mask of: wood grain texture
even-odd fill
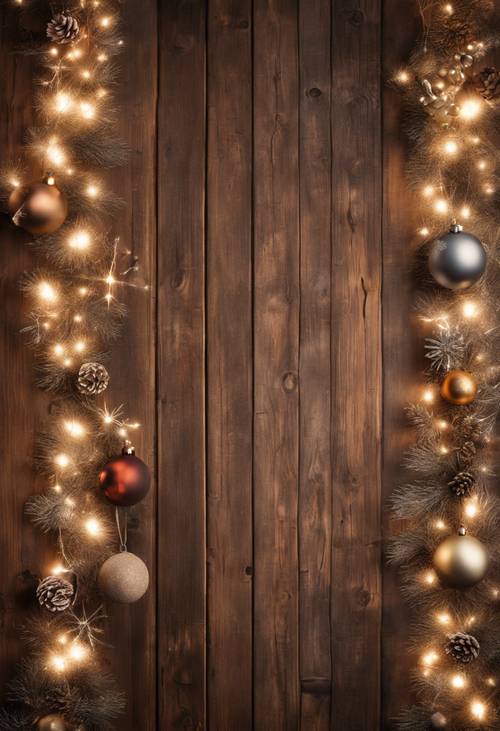
[[[412,202],[413,194],[407,187],[405,172],[407,150],[405,137],[401,125],[401,108],[396,90],[387,86],[384,90],[383,168],[384,172],[383,249],[384,276],[383,299],[384,422],[383,501],[387,499],[403,476],[401,466],[401,457],[414,438],[405,415],[405,408],[409,400],[409,390],[414,386],[422,367],[422,346],[412,325],[411,316],[414,299],[412,275],[415,235],[419,222],[415,220]],[[411,658],[402,650],[407,636],[410,610],[401,597],[400,577],[394,569],[384,566],[383,628],[382,635],[382,728],[394,729],[396,717],[403,707],[413,702],[410,686]],[[419,33],[419,24],[416,3],[404,8],[397,0],[384,0],[383,46],[384,50],[383,68],[386,78],[390,78],[410,52]],[[388,539],[398,528],[388,510],[383,517],[384,541]]]
[[[215,729],[252,729],[252,723],[252,426],[253,411],[252,324],[252,95],[251,3],[247,0],[215,0],[209,4],[208,29],[208,99],[207,232],[207,417],[208,603],[208,669],[209,727]]]
[[[300,727],[305,730],[318,731],[329,728],[331,703],[331,635],[330,608],[332,475],[331,470],[331,284],[330,277],[331,255],[331,174],[332,155],[331,134],[331,9],[328,0],[302,0],[299,5],[299,31],[300,217],[300,482],[298,511],[299,515],[300,611]]]
[[[205,678],[206,660],[205,400],[205,194],[206,128],[206,27],[205,4],[194,0],[173,0],[160,4],[158,146],[158,374],[158,576],[158,664],[159,728],[205,729],[206,725]]]
[[[381,560],[380,531],[381,353],[380,315],[381,264],[380,59],[380,6],[378,1],[359,2],[350,0],[333,6],[332,25],[332,124],[333,158],[332,206],[333,212],[332,243],[332,457],[333,485],[332,617],[333,697],[332,729],[359,731],[372,728],[379,718],[380,700]]]
[[[149,40],[157,35],[156,3],[152,0],[129,0],[122,9],[123,31],[127,41],[127,48],[121,58],[121,82],[117,89],[117,103],[124,112],[120,117],[118,132],[131,149],[127,166],[116,170],[105,178],[126,204],[113,229],[120,235],[122,247],[138,257],[139,271],[130,281],[140,288],[127,287],[120,289],[120,297],[128,307],[128,317],[124,336],[111,346],[110,376],[111,384],[105,395],[108,405],[124,403],[127,414],[141,424],[141,429],[132,436],[137,453],[149,466],[155,479],[156,450],[155,337],[156,224],[156,192],[155,158],[157,85],[156,48]],[[113,649],[110,654],[112,671],[127,696],[127,708],[119,727],[125,731],[153,731],[156,727],[156,592],[157,582],[153,580],[147,593],[141,601],[128,607],[109,604],[107,611],[110,620],[105,632]],[[156,577],[156,542],[157,482],[154,478],[152,487],[146,499],[131,511],[128,547],[146,562],[152,577]],[[148,291],[141,288],[143,283],[152,284]]]
[[[254,548],[255,552],[254,605],[254,716],[256,729],[297,729],[299,712],[298,673],[298,546],[297,523],[299,454],[299,313],[300,293],[298,127],[298,9],[295,0],[254,0],[254,384],[255,411],[254,426]]]

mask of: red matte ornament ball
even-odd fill
[[[135,505],[145,497],[150,487],[150,472],[146,464],[136,456],[133,447],[126,447],[122,450],[122,455],[112,459],[104,466],[99,475],[100,486],[108,500],[116,506],[126,507]]]

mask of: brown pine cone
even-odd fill
[[[448,485],[451,491],[458,497],[467,496],[471,494],[475,484],[475,479],[473,474],[469,472],[464,471],[458,473],[453,479],[448,482]]]
[[[487,100],[496,100],[500,98],[500,72],[493,67],[485,67],[480,73],[477,78],[477,91]]]
[[[48,576],[39,583],[36,593],[40,605],[52,612],[60,612],[65,610],[71,606],[72,601],[74,594],[74,587],[70,582],[63,578],[56,576]]]
[[[76,41],[80,35],[80,31],[79,24],[76,18],[66,13],[59,13],[47,24],[47,37],[54,42],[60,44],[67,44]]]
[[[453,657],[456,661],[467,664],[474,660],[478,657],[480,651],[480,647],[479,643],[475,637],[465,633],[458,632],[448,636],[448,642],[445,648],[445,652]]]
[[[102,364],[95,362],[83,363],[79,370],[77,381],[77,387],[80,392],[87,395],[97,395],[101,393],[107,388],[109,381],[109,375],[106,369]]]

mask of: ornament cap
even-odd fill
[[[122,455],[125,456],[130,456],[135,455],[135,448],[129,440],[126,440],[122,448]]]
[[[463,226],[455,222],[453,222],[450,227],[450,233],[459,233],[463,231]]]
[[[460,526],[458,530],[458,535],[463,536],[464,536],[467,534],[467,530],[466,530],[465,526]]]

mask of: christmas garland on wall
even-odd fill
[[[410,633],[415,662],[414,679],[417,691],[417,704],[402,714],[398,727],[407,731],[434,729],[500,729],[500,505],[492,484],[495,466],[495,426],[500,404],[500,274],[499,263],[500,203],[500,160],[497,136],[500,129],[500,74],[487,59],[499,44],[499,9],[494,0],[461,0],[451,3],[421,0],[419,8],[423,24],[423,35],[407,66],[398,70],[394,80],[404,96],[404,118],[411,146],[408,173],[421,219],[417,263],[418,292],[416,310],[424,341],[426,382],[407,411],[417,439],[405,455],[407,478],[391,498],[395,519],[407,521],[407,528],[390,543],[389,559],[401,569],[404,591],[417,614]]]
[[[118,336],[125,311],[117,296],[120,284],[148,288],[129,279],[138,269],[137,258],[122,250],[119,239],[109,233],[122,202],[107,189],[104,170],[125,163],[127,147],[117,136],[111,91],[119,73],[115,61],[124,44],[119,33],[119,3],[112,0],[82,0],[74,6],[29,2],[25,12],[43,17],[43,30],[21,50],[40,57],[41,70],[36,98],[38,127],[29,130],[22,165],[13,165],[2,172],[2,201],[14,224],[28,232],[37,257],[37,268],[21,278],[29,312],[24,332],[36,355],[39,386],[54,394],[46,431],[39,435],[35,463],[46,490],[30,498],[25,510],[37,528],[55,536],[57,555],[49,572],[42,575],[32,594],[39,605],[25,631],[26,651],[4,708],[0,712],[0,729],[38,729],[42,731],[98,731],[113,728],[113,720],[123,711],[125,700],[106,671],[100,645],[104,645],[105,600],[131,604],[145,594],[149,583],[148,569],[140,558],[127,551],[127,508],[139,502],[149,490],[149,468],[135,455],[129,434],[140,426],[125,418],[122,407],[110,408],[105,397],[109,379],[106,364],[106,346]]]

